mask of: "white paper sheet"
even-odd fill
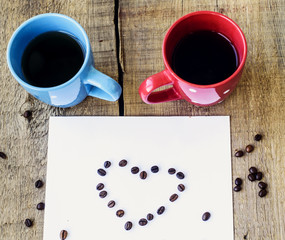
[[[59,234],[62,229],[68,230],[68,240],[95,240],[100,239],[143,240],[147,239],[164,240],[182,239],[197,240],[233,240],[233,232],[232,185],[231,170],[230,129],[229,117],[51,117],[49,135],[45,217],[44,230],[44,240],[59,239]],[[147,179],[141,180],[138,175],[131,174],[130,170],[132,166],[137,166],[148,173]],[[101,182],[105,184],[105,189],[108,193],[107,197],[103,199],[99,197],[95,186]],[[108,160],[112,163],[104,178],[97,174],[97,168],[103,168],[103,163]],[[167,171],[171,167],[183,172],[186,177],[180,181],[175,175],[169,175]],[[148,213],[154,214],[154,219],[145,226],[139,226],[138,222],[140,218],[145,218]],[[201,221],[202,214],[207,211],[211,213],[211,217],[207,222]],[[133,221],[133,227],[129,232],[124,229],[125,221]],[[162,205],[166,207],[165,213],[159,216],[155,211]],[[128,160],[128,165],[122,168],[117,165],[122,158]],[[183,183],[187,188],[182,193],[177,190],[178,183]],[[119,209],[123,209],[126,214],[121,218],[117,217],[115,212]],[[154,165],[159,166],[160,170],[157,174],[151,173],[150,168]],[[169,198],[174,192],[180,196],[175,202],[170,202]],[[108,200],[115,200],[117,205],[113,208],[107,208]]]

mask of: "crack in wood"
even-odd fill
[[[119,114],[120,116],[124,116],[124,103],[123,78],[123,72],[121,63],[120,58],[121,42],[119,28],[119,15],[120,5],[119,0],[114,0],[115,5],[114,18],[115,29],[116,45],[116,54],[118,69],[118,81],[122,88],[122,92],[120,97],[118,101],[119,101]]]

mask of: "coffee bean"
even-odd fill
[[[261,189],[263,190],[260,190],[258,194],[260,198],[261,197],[265,197],[267,194],[268,193],[266,189]]]
[[[110,202],[109,200],[108,206],[109,208],[113,208],[115,205],[116,204],[115,201],[111,200]]]
[[[240,178],[236,178],[235,180],[235,184],[239,186],[240,185],[242,185],[242,179]]]
[[[140,174],[140,178],[144,180],[145,179],[147,178],[147,173],[144,171],[143,170]]]
[[[262,179],[263,177],[263,176],[262,172],[257,172],[255,178],[256,176],[256,180],[258,180],[258,181]]]
[[[61,230],[60,234],[60,238],[61,240],[65,240],[67,238],[68,232],[65,230]]]
[[[42,202],[41,202],[37,204],[36,208],[39,210],[44,210],[45,206],[46,205]]]
[[[3,152],[0,152],[0,157],[4,159],[7,159],[7,155]]]
[[[133,225],[132,222],[129,221],[125,223],[125,228],[127,231],[131,229]]]
[[[31,219],[26,219],[25,222],[24,222],[27,227],[32,227],[33,223]]]
[[[179,184],[177,188],[180,192],[183,192],[185,190],[185,186],[183,184]]]
[[[105,198],[107,195],[107,191],[101,191],[99,194],[99,195],[101,198]]]
[[[140,226],[144,226],[147,225],[148,222],[147,219],[143,218],[139,220],[139,224]]]
[[[184,175],[182,172],[178,172],[176,175],[178,179],[184,179],[185,176]]]
[[[156,173],[159,171],[159,167],[157,166],[152,166],[151,168],[151,172]]]
[[[104,188],[104,184],[103,183],[99,183],[96,187],[97,190],[102,190]]]
[[[262,139],[262,135],[260,134],[256,134],[254,137],[255,142],[256,141],[260,141]]]
[[[172,202],[176,201],[178,199],[178,195],[176,194],[174,194],[170,196],[169,200]]]
[[[137,167],[132,167],[131,170],[132,175],[133,174],[137,174],[139,172],[139,168]]]
[[[147,215],[147,220],[149,221],[153,220],[154,216],[154,215],[150,213],[148,214]]]
[[[41,188],[43,186],[43,182],[41,180],[37,180],[35,183],[35,187],[37,188]]]
[[[165,208],[166,207],[162,206],[158,208],[157,213],[159,215],[163,214],[165,210]]]
[[[248,179],[251,181],[255,181],[256,179],[256,178],[255,174],[252,173],[248,175]]]
[[[208,212],[205,212],[202,216],[202,220],[205,221],[209,220],[209,219],[211,216],[212,215]]]
[[[249,170],[250,173],[255,174],[256,174],[258,170],[257,169],[256,167],[250,167]]]
[[[109,161],[105,161],[104,163],[104,167],[107,168],[109,168],[111,166],[111,162]]]
[[[232,189],[236,192],[237,192],[241,191],[242,187],[241,189],[241,185],[237,185]]]
[[[125,213],[124,210],[120,209],[121,210],[117,210],[116,215],[119,217],[123,217]]]
[[[168,168],[168,173],[172,175],[176,173],[176,170],[174,168],[170,168],[169,170]]]
[[[32,112],[29,110],[28,110],[24,112],[23,117],[29,119],[32,117]]]
[[[242,150],[240,150],[235,153],[235,157],[242,157],[244,154]]]
[[[124,159],[120,161],[119,164],[120,167],[125,167],[127,164],[127,160]]]
[[[267,187],[267,183],[263,182],[259,182],[258,185],[260,189],[266,189]]]
[[[247,145],[246,148],[246,152],[249,153],[253,151],[254,150],[254,146],[252,145]]]
[[[105,170],[100,168],[100,169],[97,170],[97,173],[101,176],[105,176],[106,175],[106,171]]]

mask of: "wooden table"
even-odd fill
[[[36,210],[36,204],[45,200],[45,188],[35,189],[34,182],[39,179],[46,180],[47,148],[49,117],[54,116],[88,115],[137,116],[161,115],[165,116],[180,115],[194,116],[199,115],[231,115],[232,158],[233,180],[237,177],[242,177],[245,181],[241,192],[233,193],[235,239],[265,240],[285,240],[285,149],[284,145],[285,117],[285,66],[284,62],[285,52],[285,2],[281,0],[199,0],[85,0],[41,0],[37,1],[25,0],[6,1],[1,0],[0,17],[1,75],[0,84],[0,151],[5,152],[9,158],[0,160],[0,240],[42,239],[44,212]],[[221,12],[236,21],[244,31],[248,42],[248,58],[242,79],[233,93],[222,103],[212,107],[196,107],[185,101],[179,101],[153,105],[148,105],[142,102],[138,94],[139,85],[147,77],[163,69],[161,46],[166,31],[175,20],[186,14],[198,10],[209,10]],[[123,88],[123,95],[118,102],[113,103],[89,97],[79,105],[66,109],[51,107],[39,101],[27,93],[11,76],[6,61],[6,47],[13,31],[25,20],[35,15],[47,12],[56,12],[68,15],[75,19],[85,28],[90,39],[97,69],[118,80]],[[251,183],[247,180],[248,168],[256,165],[264,174],[264,179],[269,185],[269,194],[264,198],[258,197],[258,188],[256,183]],[[243,149],[249,143],[255,144],[255,150],[241,158],[234,157],[234,149]],[[23,223],[26,218],[34,219],[34,226],[28,229]],[[23,117],[25,110],[31,110],[33,115],[30,121]],[[259,142],[254,142],[253,138],[256,133],[262,133],[263,139]]]

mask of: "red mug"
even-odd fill
[[[245,37],[241,29],[234,21],[219,13],[210,11],[198,11],[186,15],[177,20],[170,28],[166,34],[163,43],[162,50],[165,69],[162,71],[149,77],[140,85],[139,92],[141,97],[144,102],[150,104],[159,103],[183,99],[197,106],[210,106],[221,102],[233,91],[241,77],[245,63],[247,54],[247,46]],[[200,85],[188,82],[179,77],[172,69],[170,64],[174,49],[180,40],[191,33],[206,30],[212,31],[223,34],[233,44],[238,56],[238,67],[232,75],[220,82],[208,85]],[[154,90],[167,85],[172,85],[172,87],[159,91]]]

